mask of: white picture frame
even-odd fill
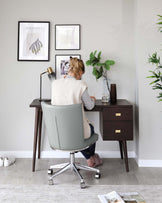
[[[78,24],[56,24],[55,27],[55,49],[58,50],[80,50],[80,25]]]
[[[66,75],[67,75],[69,66],[69,63],[70,57],[78,57],[76,58],[81,59],[81,55],[79,54],[58,54],[56,55],[55,56],[55,63],[56,73],[56,77],[57,79],[62,78]]]
[[[19,21],[18,24],[18,51],[17,60],[20,61],[49,61],[50,35],[50,22],[46,21]]]

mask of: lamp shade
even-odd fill
[[[49,67],[48,69],[47,67],[47,71],[49,74],[53,73],[53,71],[51,67]]]

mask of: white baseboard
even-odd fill
[[[68,158],[69,156],[69,152],[65,152],[53,151],[44,151],[41,153],[41,157],[44,158],[54,158],[52,157],[59,158]],[[100,156],[102,158],[120,158],[120,152],[118,151],[97,151],[97,152]],[[128,152],[129,159],[130,158],[135,158],[135,154],[134,151],[132,151]],[[81,153],[77,153],[76,156],[76,158],[83,158],[83,155]]]
[[[0,151],[0,156],[13,156],[17,158],[32,158],[33,154],[33,152],[31,151]],[[68,158],[69,156],[69,152],[65,152],[57,150],[56,151],[52,150],[54,151],[50,150],[52,151],[42,151],[41,154],[41,158]],[[97,151],[98,154],[103,158],[120,158],[120,152],[118,151]],[[128,151],[128,157],[131,158],[135,158],[135,152],[133,151]],[[81,153],[77,153],[76,156],[77,158],[81,158],[83,157]]]
[[[162,167],[162,160],[147,160],[139,159],[137,163],[139,167]]]
[[[10,156],[8,157],[12,156],[18,158],[32,158],[33,154],[33,152],[31,151],[0,151],[0,156],[5,157],[6,156]]]
[[[136,154],[134,151],[128,151],[128,157],[131,158],[135,158],[137,163],[139,167],[162,167],[162,160],[151,160],[137,159]],[[0,151],[0,156],[13,156],[17,158],[32,158],[33,156],[33,152],[31,151]],[[69,152],[52,151],[52,150],[50,151],[42,151],[41,154],[41,158],[68,158],[69,156]],[[120,152],[118,151],[97,151],[101,158],[120,158]],[[76,156],[77,158],[81,158],[83,157],[81,153],[77,153]]]

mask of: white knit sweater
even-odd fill
[[[77,80],[74,78],[65,78],[67,79],[61,78],[63,79],[54,80],[52,83],[52,91],[51,104],[54,105],[68,105],[73,104],[82,103],[82,102],[81,98],[84,91],[86,90],[87,86],[85,82],[81,80]],[[83,111],[83,116],[84,134],[84,138],[86,139],[90,137],[90,128],[89,123],[85,116],[84,109]]]

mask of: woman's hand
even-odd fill
[[[90,98],[92,98],[95,102],[96,100],[96,98],[94,96],[90,96]]]

